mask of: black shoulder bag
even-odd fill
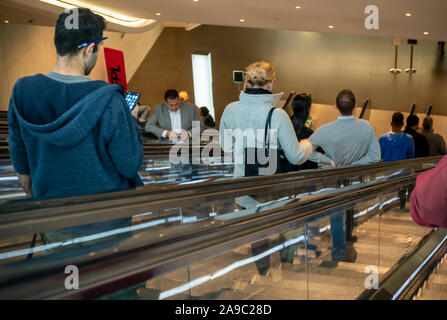
[[[265,164],[260,164],[258,157],[258,152],[260,148],[245,148],[245,176],[248,177],[255,176],[259,176],[259,168],[267,168],[269,165],[269,161]],[[277,148],[276,151],[277,166],[274,174],[288,173],[292,171],[290,164],[284,154],[282,149]],[[269,131],[271,127],[271,123],[272,115],[276,107],[273,107],[269,112],[266,122],[265,129],[264,146],[263,150],[266,158],[268,158],[270,153],[270,146]],[[253,155],[254,153],[254,164],[247,164],[248,157],[249,152]]]

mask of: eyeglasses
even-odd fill
[[[85,47],[91,44],[96,44],[101,42],[107,39],[108,39],[108,37],[104,37],[102,38],[101,38],[97,40],[83,43],[78,46],[78,49]]]

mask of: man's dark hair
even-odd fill
[[[433,118],[432,118],[429,116],[428,116],[423,120],[422,127],[423,125],[423,129],[428,130],[432,130],[433,128]]]
[[[354,95],[352,91],[348,89],[343,89],[345,90],[340,91],[336,99],[336,104],[338,109],[342,115],[351,115],[354,109],[356,104],[356,100]]]
[[[392,117],[392,121],[391,124],[395,126],[403,126],[404,124],[404,115],[400,112],[395,112]]]
[[[167,102],[168,99],[173,100],[179,98],[179,94],[177,90],[173,89],[171,89],[167,91],[166,92],[164,97],[166,102]]]
[[[409,128],[413,127],[419,124],[419,117],[418,117],[415,115],[409,115],[407,118],[406,123],[407,121],[406,127]]]
[[[84,43],[98,40],[103,37],[103,32],[106,26],[105,20],[102,16],[95,14],[88,9],[84,8],[78,8],[79,16],[79,29],[66,29],[66,20],[74,11],[67,11],[61,14],[58,19],[56,24],[54,41],[58,55],[61,56],[71,55],[72,56],[77,54],[82,49],[78,49],[78,46]],[[97,52],[99,44],[96,44],[93,52]]]

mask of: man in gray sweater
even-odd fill
[[[371,164],[380,161],[381,156],[380,147],[374,130],[369,122],[354,118],[353,113],[356,103],[354,94],[349,90],[342,90],[338,95],[336,101],[336,105],[341,115],[336,121],[324,125],[317,129],[310,139],[315,149],[320,147],[324,150],[325,154],[314,152],[310,160],[316,162],[322,167],[334,167]]]
[[[352,91],[345,89],[338,94],[336,101],[336,105],[341,115],[338,120],[322,126],[309,138],[314,146],[315,149],[320,147],[325,151],[325,155],[315,151],[309,160],[316,162],[324,168],[371,164],[380,161],[381,157],[380,146],[373,128],[368,121],[353,118],[353,111],[356,105],[356,100]],[[346,211],[330,216],[332,240],[332,262],[322,265],[332,267],[336,266],[338,261],[346,261],[353,262],[356,258],[356,253],[353,248],[349,251],[346,245],[346,241],[354,242],[358,239],[352,233],[354,225],[353,210],[349,209]]]

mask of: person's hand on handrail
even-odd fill
[[[17,174],[19,181],[27,196],[27,198],[33,198],[32,188],[31,177],[30,175],[25,175]]]

